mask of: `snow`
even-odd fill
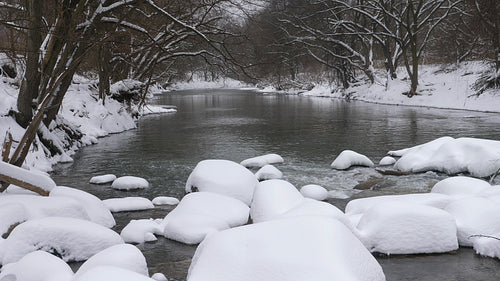
[[[217,193],[232,197],[241,201],[248,205],[251,203],[255,187],[257,185],[258,181],[252,172],[240,165],[234,162],[227,160],[204,160],[199,162],[189,176],[187,180],[185,188],[186,192],[200,191]]]
[[[84,273],[78,276],[79,277],[72,280],[73,281],[125,281],[155,281],[147,276],[134,272],[134,271],[114,266],[98,266],[92,268]]]
[[[155,205],[176,205],[179,203],[179,199],[172,197],[162,196],[158,196],[153,199],[152,202]]]
[[[244,226],[223,231],[210,235],[198,246],[189,269],[187,280],[192,281],[202,280],[207,281],[231,280],[246,281],[279,280],[295,281],[312,280],[318,281],[327,280],[360,281],[367,280],[376,281],[385,279],[382,269],[375,259],[355,236],[341,223],[333,219],[314,217],[302,217],[298,218],[277,220]]]
[[[24,182],[38,187],[44,190],[49,192],[56,187],[55,183],[51,178],[40,173],[33,172],[10,164],[2,161],[0,161],[0,170],[2,174],[15,179],[20,180]]]
[[[487,182],[479,179],[469,177],[461,176],[456,176],[454,177],[450,177],[440,181],[433,186],[431,193],[437,193],[456,196],[469,196],[477,194],[490,189],[491,185]]]
[[[155,234],[159,235],[163,235],[163,230],[159,223],[152,219],[141,219],[139,220],[131,220],[123,229],[120,234],[123,239],[127,243],[140,243],[156,241],[157,239]]]
[[[127,197],[123,198],[117,198],[107,199],[102,201],[107,208],[112,212],[135,211],[153,209],[154,207],[153,203],[149,199],[141,197]]]
[[[101,266],[111,266],[129,270],[148,277],[148,270],[145,257],[137,247],[129,244],[118,244],[105,249],[89,258],[88,260],[83,263],[75,274],[75,279],[78,279],[79,277],[93,268]]]
[[[440,209],[428,206],[415,204],[404,202],[391,201],[375,205],[366,211],[357,225],[362,240],[366,247],[372,252],[378,252],[388,254],[410,254],[449,252],[458,249],[457,234],[457,229],[454,218],[448,213]]]
[[[172,87],[174,89],[213,89],[220,88],[239,89],[243,87],[248,87],[248,85],[240,81],[235,80],[230,78],[220,78],[210,81],[205,81],[203,73],[192,73],[192,76],[189,82],[183,82],[183,81],[175,83]]]
[[[338,170],[343,170],[347,169],[352,166],[365,166],[370,167],[374,166],[374,163],[367,157],[351,150],[344,150],[339,154],[333,162],[332,161],[331,167]]]
[[[16,203],[8,203],[0,206],[0,237],[6,233],[10,227],[18,223],[26,221],[28,217],[27,212],[23,204]]]
[[[396,163],[396,159],[390,156],[386,156],[382,158],[379,163],[380,166],[387,166],[392,165]]]
[[[114,174],[104,174],[106,175],[95,176],[90,179],[89,183],[94,184],[104,184],[112,182],[117,178]]]
[[[251,158],[242,161],[240,164],[248,168],[254,167],[258,167],[259,168],[269,164],[273,164],[282,163],[284,162],[284,160],[280,155],[276,154],[272,153],[274,154],[268,154]]]
[[[500,169],[500,141],[474,138],[460,138],[454,139],[450,137],[444,137],[424,144],[402,150],[388,152],[392,155],[399,155],[403,156],[395,163],[395,168],[402,171],[413,172],[437,171],[446,173],[450,175],[461,173],[468,173],[476,177],[486,177],[491,175]]]
[[[113,227],[116,224],[112,214],[104,203],[100,199],[93,195],[84,191],[73,188],[62,186],[58,186],[52,190],[49,195],[51,197],[60,197],[71,198],[77,201],[82,204],[90,220],[94,222],[109,228]]]
[[[251,206],[250,215],[254,223],[262,222],[273,218],[286,212],[304,202],[304,198],[296,188],[290,183],[283,180],[275,179],[261,182],[256,186],[253,200]]]
[[[148,181],[143,178],[132,176],[123,176],[114,180],[111,186],[113,189],[122,190],[127,190],[142,189],[150,187]]]
[[[242,202],[234,198],[209,192],[197,192],[188,194],[182,199],[177,207],[166,216],[162,223],[164,227],[164,237],[187,244],[196,244],[201,242],[207,234],[229,228],[243,225],[248,222],[249,212],[249,208]]]
[[[444,210],[451,214],[455,219],[457,227],[458,238],[460,246],[472,246],[473,242],[469,237],[473,235],[494,235],[500,232],[500,205],[481,197],[469,197],[461,199],[455,201],[446,206]]]
[[[497,234],[486,237],[475,237],[471,238],[471,239],[473,243],[473,247],[477,254],[479,254],[483,256],[486,256],[500,259],[500,233],[495,233]]]
[[[0,207],[6,204],[15,203],[23,205],[26,211],[27,218],[31,219],[55,216],[76,218],[86,220],[90,220],[89,216],[85,208],[81,203],[74,199],[65,197],[49,197],[34,195],[28,195],[7,194],[3,195],[0,195]]]
[[[117,233],[107,228],[92,222],[72,218],[54,217],[48,217],[37,219],[29,220],[17,226],[11,233],[2,246],[4,247],[4,253],[1,264],[5,264],[17,261],[27,254],[39,250],[56,253],[66,261],[80,261],[88,259],[93,255],[113,245],[120,244],[124,242]]]
[[[313,199],[318,200],[320,201],[325,200],[328,198],[328,191],[323,187],[319,185],[311,184],[304,186],[300,188],[300,192],[304,197]]]
[[[43,251],[35,251],[26,255],[16,262],[7,264],[3,266],[0,275],[0,280],[31,281],[71,281],[73,277],[73,272],[67,263],[53,255]],[[9,279],[9,276],[15,276],[15,279]]]
[[[165,276],[164,274],[160,273],[156,273],[152,275],[151,278],[152,279],[156,280],[157,281],[168,281],[168,280]]]
[[[273,179],[280,179],[283,177],[283,173],[278,169],[272,165],[268,164],[266,165],[265,165],[256,172],[255,175],[259,181],[261,181]]]

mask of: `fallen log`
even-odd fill
[[[50,191],[51,190],[56,187],[55,183],[50,177],[21,168],[5,162],[0,161],[0,182],[4,182],[8,184],[13,184],[17,186],[21,187],[39,194],[43,196],[48,196]],[[5,190],[0,190],[1,193]]]
[[[413,174],[411,172],[407,172],[395,170],[388,170],[376,169],[374,170],[383,175],[390,175],[401,176]]]

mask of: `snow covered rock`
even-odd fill
[[[274,280],[301,281],[306,280],[322,281],[341,280],[373,281],[386,280],[382,269],[375,259],[355,236],[341,223],[333,219],[314,217],[300,217],[300,218],[277,220],[244,226],[223,231],[210,235],[198,246],[188,273],[187,281],[215,281],[226,280],[251,281]]]
[[[191,192],[200,191],[217,193],[232,197],[242,201],[246,204],[250,205],[256,184],[257,185],[258,181],[252,172],[237,163],[227,160],[204,160],[199,162],[189,176],[185,188],[186,192]]]
[[[154,279],[149,278],[149,277],[130,270],[114,266],[97,266],[90,269],[84,273],[73,279],[72,281],[134,281],[154,281]]]
[[[60,197],[71,198],[77,201],[82,204],[85,210],[91,221],[99,224],[109,228],[113,227],[116,223],[113,216],[105,204],[97,197],[87,192],[73,188],[62,186],[58,186],[52,190],[49,195],[51,197]]]
[[[148,181],[143,178],[132,176],[124,176],[118,178],[114,180],[111,186],[114,189],[121,190],[125,190],[142,189],[147,188],[149,185]]]
[[[364,155],[358,153],[351,150],[344,150],[339,154],[333,162],[332,161],[331,167],[338,170],[343,170],[347,169],[352,166],[365,166],[370,167],[374,166],[374,164],[369,158]]]
[[[151,209],[155,208],[153,204],[149,199],[141,197],[127,197],[123,198],[117,198],[107,199],[102,201],[107,208],[112,212],[134,211]]]
[[[388,254],[404,254],[437,253],[452,251],[458,249],[457,232],[454,218],[448,213],[440,209],[432,207],[404,202],[396,202],[394,201],[376,205],[365,212],[357,226],[362,240],[366,247],[372,252],[378,252]]]
[[[3,174],[7,176],[24,182],[40,188],[46,192],[50,192],[56,185],[54,181],[49,177],[43,174],[27,170],[10,164],[2,161],[0,161],[0,170]]]
[[[345,213],[348,215],[363,214],[372,207],[378,204],[384,204],[395,201],[404,202],[421,205],[425,205],[442,209],[454,200],[452,197],[444,194],[434,193],[417,193],[415,194],[391,195],[379,196],[363,198],[356,199],[349,201],[345,209]]]
[[[94,184],[104,184],[112,182],[118,178],[113,174],[104,174],[106,175],[95,176],[90,179],[89,183]]]
[[[254,167],[258,167],[259,168],[269,164],[275,164],[282,163],[285,161],[284,160],[280,155],[276,154],[268,154],[260,156],[259,156],[247,159],[242,161],[240,164],[248,168]]]
[[[271,180],[260,182],[255,189],[254,197],[251,206],[250,215],[254,223],[262,222],[273,218],[286,212],[304,202],[304,198],[296,188],[289,182],[282,180],[274,179],[276,180]]]
[[[27,212],[25,208],[22,204],[16,203],[8,203],[0,206],[0,237],[1,237],[8,232],[10,228],[16,224],[26,221],[28,217]]]
[[[450,213],[455,219],[457,227],[459,243],[462,246],[473,246],[473,241],[469,238],[473,235],[494,235],[500,232],[500,205],[496,204],[489,200],[479,197],[470,197],[457,200],[449,204],[444,210]]]
[[[43,251],[36,251],[27,254],[18,261],[4,265],[2,268],[0,275],[0,280],[31,281],[71,281],[73,277],[73,272],[67,263],[53,255]],[[9,279],[9,276],[15,276],[15,279]]]
[[[323,187],[318,185],[312,184],[311,184],[303,186],[300,190],[300,192],[304,197],[313,199],[321,201],[327,199],[328,197],[328,191]]]
[[[27,254],[37,250],[41,250],[58,254],[66,261],[79,261],[88,259],[93,255],[113,245],[120,244],[124,242],[117,233],[107,228],[92,222],[88,221],[71,218],[55,217],[46,217],[27,221],[16,227],[5,241],[3,245],[4,249],[2,264],[5,264],[17,261]]]
[[[94,255],[82,264],[75,275],[76,279],[91,269],[100,266],[111,266],[129,270],[148,277],[148,270],[146,260],[141,251],[135,246],[128,244],[118,244],[105,249]]]
[[[179,203],[179,199],[172,197],[162,196],[158,196],[153,199],[152,202],[155,205],[176,205]]]
[[[259,181],[261,181],[273,179],[280,179],[283,177],[283,173],[275,167],[273,165],[267,164],[258,170],[255,174],[255,175]]]
[[[500,259],[500,233],[495,233],[497,234],[483,237],[475,237],[471,238],[471,239],[473,243],[473,247],[477,254],[479,254],[483,256],[486,256]]]
[[[126,243],[141,243],[155,241],[157,240],[155,234],[159,235],[163,234],[163,230],[158,222],[152,219],[142,219],[140,220],[131,220],[123,229],[120,234],[123,239]]]
[[[384,157],[379,161],[379,165],[382,166],[387,166],[392,165],[396,163],[396,159],[390,156],[386,156]]]
[[[486,177],[495,173],[500,167],[500,141],[472,138],[460,138],[454,139],[450,137],[444,137],[421,145],[398,151],[394,151],[388,152],[392,155],[399,155],[403,156],[395,163],[395,168],[402,171],[414,172],[437,171],[443,172],[449,174],[468,173],[476,177]]]
[[[17,203],[23,205],[25,208],[28,220],[38,218],[55,216],[76,218],[86,220],[90,220],[90,219],[84,206],[79,202],[71,198],[61,197],[49,197],[34,195],[12,195],[9,194],[5,195],[0,195],[0,206],[11,203]]]
[[[167,215],[162,223],[164,227],[164,237],[187,244],[196,244],[201,242],[207,234],[229,228],[243,225],[248,222],[249,208],[242,202],[234,198],[209,192],[197,192],[186,195],[175,209]]]
[[[152,279],[156,280],[157,281],[168,281],[168,280],[165,276],[164,274],[160,273],[156,273],[152,275],[151,278]]]
[[[455,176],[442,180],[434,185],[430,193],[437,193],[450,195],[455,196],[470,196],[475,195],[479,193],[484,190],[488,189],[492,186],[488,182],[478,179],[469,177],[461,176]]]

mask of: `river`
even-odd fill
[[[185,180],[196,164],[203,159],[227,159],[239,162],[247,158],[268,153],[278,153],[285,159],[285,163],[277,165],[286,179],[299,188],[306,184],[319,184],[327,188],[335,198],[329,201],[342,209],[348,200],[347,196],[362,197],[383,194],[395,194],[413,192],[425,192],[446,175],[431,172],[408,176],[381,176],[371,168],[356,168],[345,171],[333,171],[329,165],[342,150],[349,149],[362,153],[377,163],[388,151],[417,145],[442,136],[460,137],[464,136],[500,140],[500,114],[416,107],[391,106],[358,102],[347,102],[333,99],[257,93],[251,90],[185,90],[156,95],[152,103],[177,106],[178,113],[147,116],[139,120],[137,129],[105,137],[97,144],[83,148],[74,157],[74,162],[56,166],[52,176],[58,185],[66,185],[87,191],[103,199],[130,196],[143,196],[151,199],[159,195],[183,197]],[[471,249],[460,249],[457,253],[442,255],[377,257],[389,280],[500,280],[500,261],[476,256]],[[152,273],[161,271],[172,280],[183,280],[195,247],[184,245],[160,238],[158,242],[139,245],[146,255]],[[113,190],[108,186],[99,186],[87,184],[92,176],[106,173],[141,176],[147,179],[151,185],[147,190],[126,192]],[[153,211],[115,213],[118,231],[132,218],[164,217],[171,208],[158,208]],[[383,182],[376,185],[374,191],[353,191],[355,185],[375,178],[384,178]]]

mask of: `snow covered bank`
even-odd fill
[[[168,88],[176,90],[193,89],[215,89],[222,88],[233,89],[248,88],[250,85],[240,81],[230,78],[219,78],[209,81],[200,73],[196,73],[187,81],[176,82]]]
[[[380,81],[373,84],[362,82],[351,87],[344,91],[325,83],[316,85],[312,90],[301,93],[302,95],[309,96],[324,97],[357,100],[374,103],[442,108],[495,112],[500,112],[500,90],[493,90],[485,91],[481,96],[476,96],[472,87],[475,82],[489,66],[484,62],[465,62],[458,65],[424,65],[420,66],[420,84],[418,90],[418,95],[409,98],[401,93],[409,91],[409,84],[406,72],[402,67],[398,71],[398,79],[391,80],[386,84]],[[385,77],[385,74],[380,73],[378,77]]]

